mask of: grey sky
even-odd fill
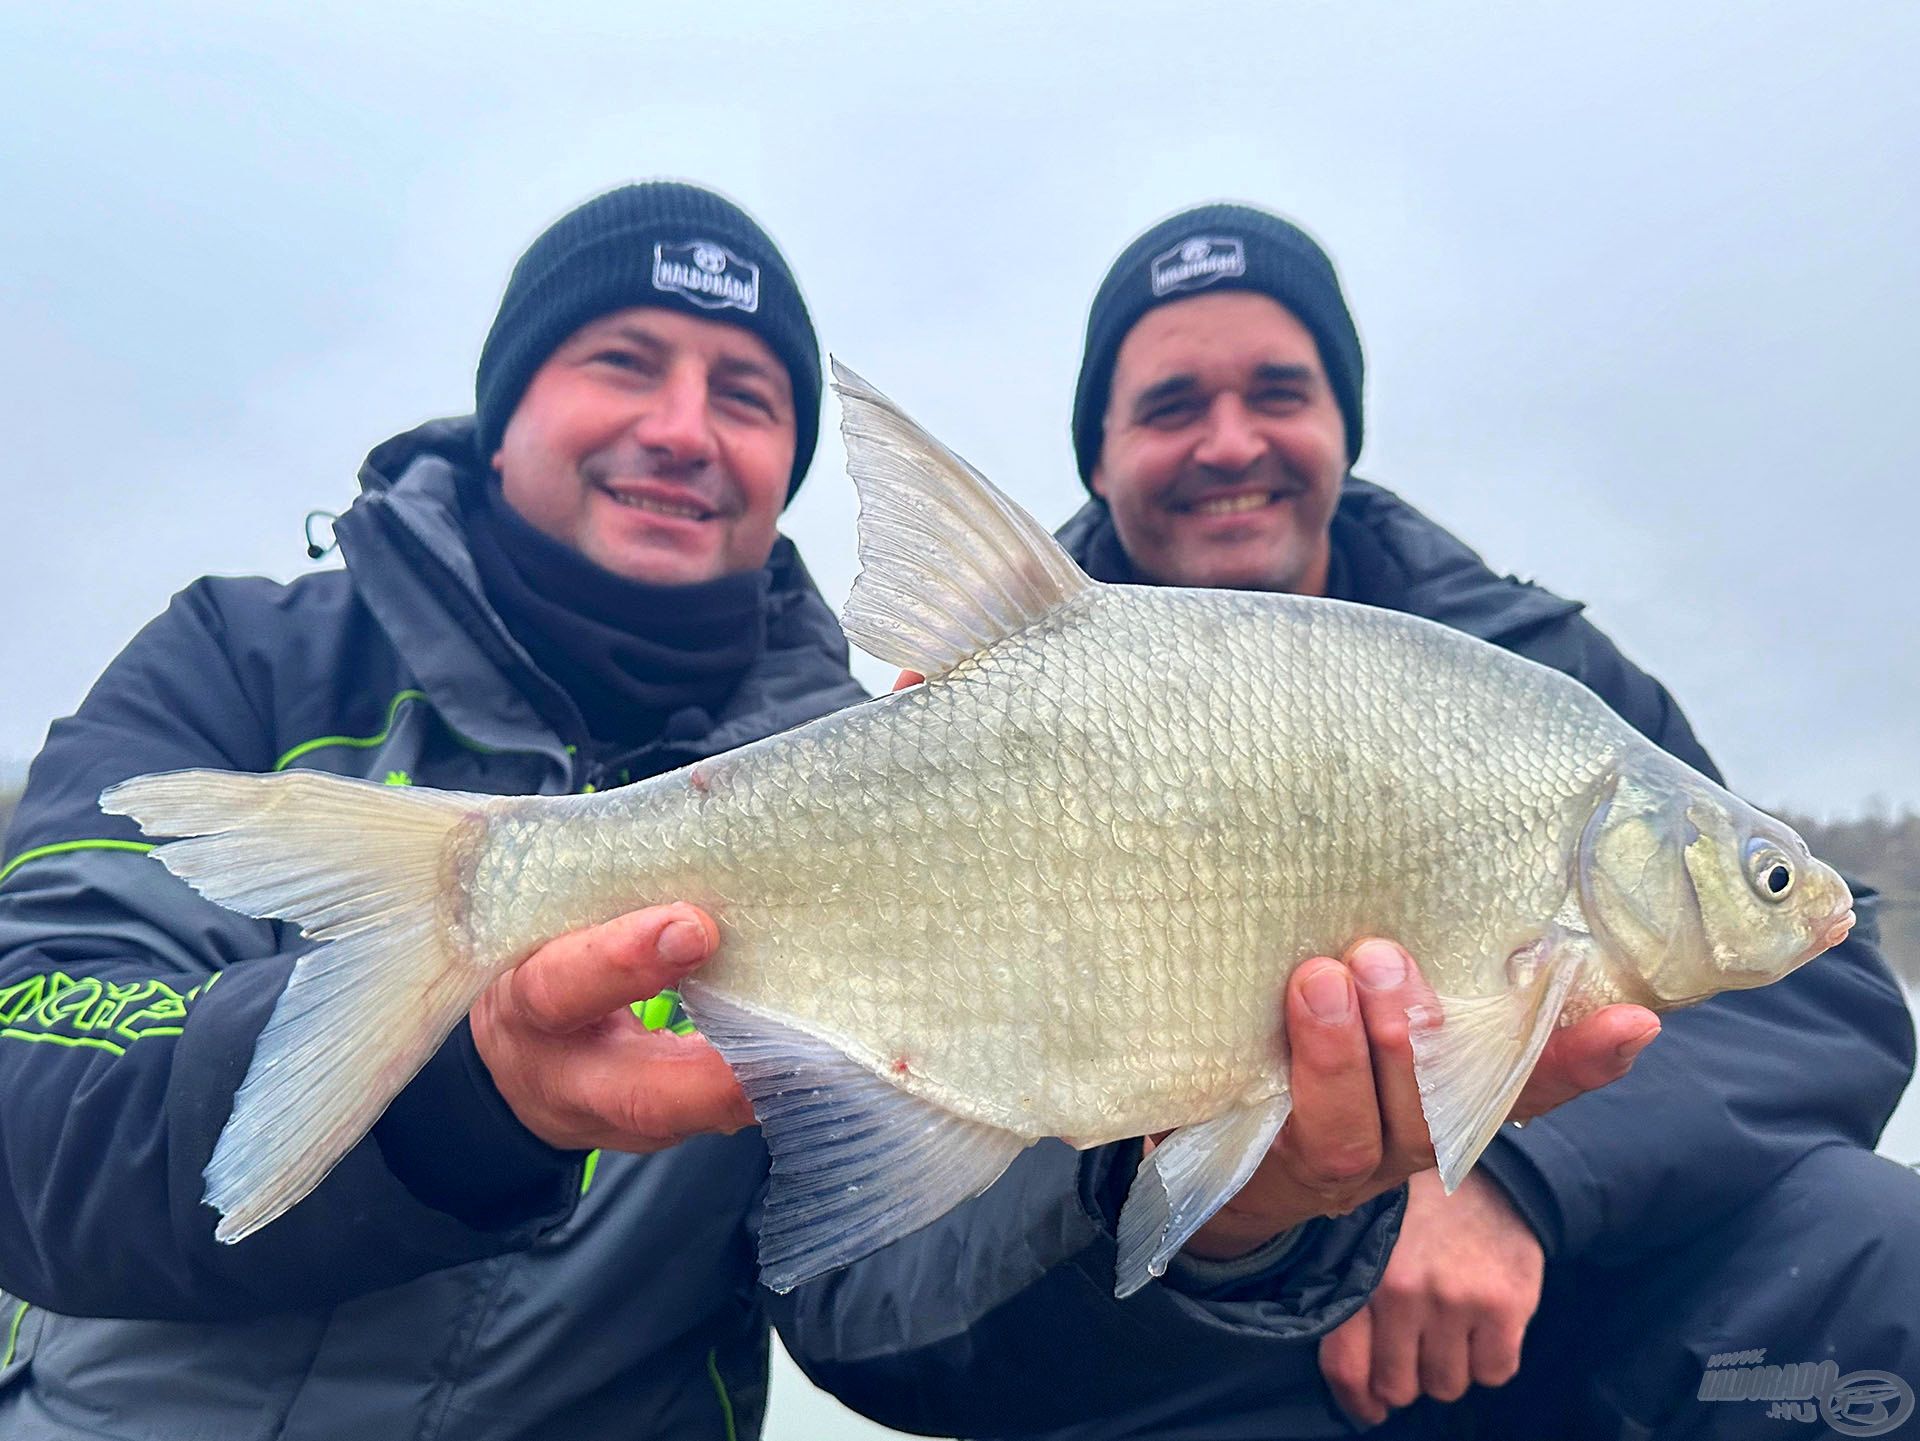
[[[1158,216],[1204,198],[1246,198],[1302,220],[1336,255],[1368,350],[1366,475],[1397,487],[1503,566],[1590,602],[1594,618],[1677,693],[1737,787],[1762,802],[1844,813],[1873,798],[1920,806],[1920,621],[1916,615],[1920,241],[1920,6],[1411,6],[1388,0],[1304,4],[788,5],[528,7],[469,1],[396,7],[105,4],[0,10],[0,394],[5,395],[0,765],[24,760],[133,631],[196,574],[303,572],[302,513],[347,504],[364,450],[421,418],[470,406],[472,364],[512,260],[548,219],[620,180],[670,174],[715,184],[754,210],[789,252],[826,342],[1051,524],[1079,502],[1066,421],[1086,302],[1112,254]],[[851,581],[853,504],[830,414],[816,467],[787,524],[836,605]]]
[[[0,759],[24,759],[134,629],[203,571],[299,574],[302,512],[346,504],[363,450],[422,417],[469,407],[472,363],[511,261],[548,218],[610,183],[658,174],[704,179],[747,203],[784,243],[810,296],[823,339],[1050,523],[1078,502],[1065,425],[1085,305],[1110,256],[1156,217],[1200,198],[1243,197],[1291,213],[1324,239],[1340,263],[1369,353],[1367,474],[1400,488],[1503,566],[1590,601],[1594,617],[1679,695],[1737,786],[1761,800],[1843,812],[1873,797],[1920,805],[1920,627],[1911,598],[1920,449],[1905,392],[1919,370],[1919,118],[1911,96],[1920,12],[1905,4],[1828,7],[1494,7],[1420,18],[1398,3],[1279,6],[568,7],[525,25],[520,6],[309,7],[96,5],[0,17],[0,190],[7,198],[0,285],[0,367],[9,451],[0,581],[7,623]],[[788,523],[836,604],[852,578],[852,497],[830,438]]]

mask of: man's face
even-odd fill
[[[1330,522],[1347,467],[1344,421],[1311,334],[1292,313],[1265,294],[1226,292],[1167,303],[1148,312],[1125,337],[1116,356],[1101,454],[1090,485],[1109,505],[1122,546],[1139,572],[1166,584],[1322,594],[1326,586]]]
[[[769,556],[788,488],[797,440],[789,374],[768,346],[748,330],[662,308],[636,307],[598,317],[563,342],[536,372],[510,419],[492,462],[502,477],[504,497],[531,525],[627,579],[662,585],[690,584],[761,567]]]

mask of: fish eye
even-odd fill
[[[1751,886],[1762,899],[1772,902],[1782,901],[1792,892],[1795,882],[1795,871],[1789,859],[1777,845],[1760,838],[1748,842],[1746,858],[1747,874]]]

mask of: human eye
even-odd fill
[[[593,350],[587,357],[588,364],[634,375],[644,375],[652,368],[650,358],[636,348],[623,345],[606,345]]]
[[[764,416],[771,417],[774,413],[772,401],[765,393],[751,386],[733,386],[722,389],[721,399]]]
[[[1303,388],[1296,385],[1272,385],[1257,389],[1249,398],[1253,408],[1265,414],[1286,414],[1297,410],[1307,403],[1308,397]]]
[[[720,406],[738,416],[755,421],[778,418],[778,409],[770,386],[753,375],[744,372],[736,375],[717,375],[713,377],[711,395]]]
[[[1150,403],[1139,412],[1138,417],[1141,424],[1158,429],[1176,429],[1191,422],[1199,410],[1198,403],[1191,399],[1180,398]]]

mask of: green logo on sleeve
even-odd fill
[[[219,979],[217,975],[185,992],[155,978],[119,983],[91,976],[72,977],[60,971],[27,978],[0,989],[0,1039],[95,1048],[122,1055],[129,1044],[151,1037],[180,1035],[189,1004]]]

